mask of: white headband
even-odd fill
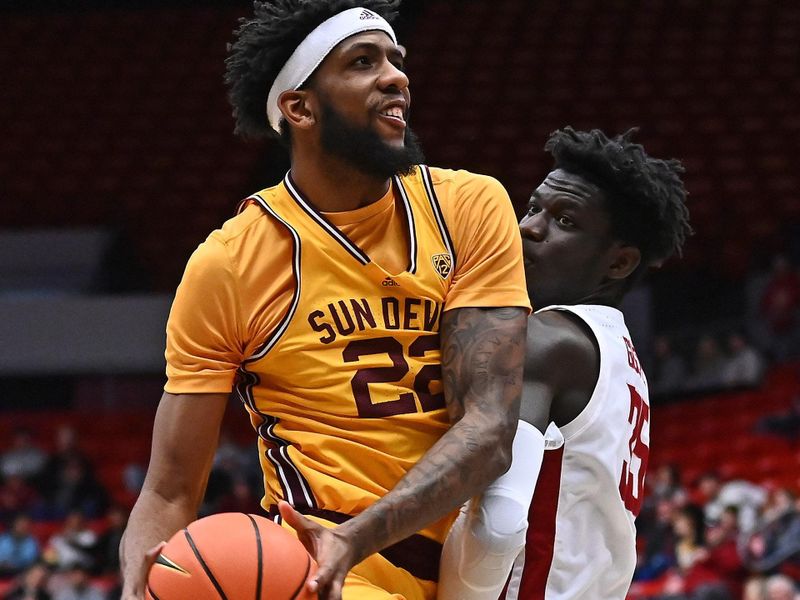
[[[387,33],[396,45],[397,41],[393,30],[389,23],[376,13],[364,8],[358,7],[343,11],[325,21],[313,30],[298,46],[280,71],[270,89],[267,101],[267,114],[269,123],[274,130],[279,132],[279,121],[282,115],[278,105],[278,99],[281,93],[288,90],[296,90],[305,82],[335,46],[348,37],[362,32],[378,30]]]

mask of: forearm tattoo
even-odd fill
[[[509,308],[490,309],[464,308],[445,313],[442,323],[442,370],[446,403],[453,426],[398,483],[393,489],[352,523],[356,544],[365,556],[404,538],[442,517],[477,493],[499,475],[498,466],[503,460],[503,449],[507,447],[509,452],[519,413],[527,322],[527,314],[523,309]]]

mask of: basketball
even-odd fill
[[[149,573],[146,599],[151,600],[217,600],[224,598],[231,600],[300,600],[313,598],[305,586],[306,579],[316,565],[299,540],[287,530],[263,517],[241,513],[222,513],[199,519],[176,533],[163,549]]]

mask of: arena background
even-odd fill
[[[640,569],[630,597],[700,598],[706,584],[724,583],[731,597],[759,598],[761,582],[779,572],[800,579],[800,366],[800,179],[795,161],[800,151],[800,3],[769,0],[406,0],[397,29],[407,50],[413,100],[412,125],[420,136],[430,164],[492,174],[505,184],[519,213],[551,165],[541,149],[549,132],[565,125],[617,133],[639,126],[638,138],[653,155],[683,160],[695,233],[681,261],[670,261],[633,293],[625,309],[653,389],[650,496],[640,520]],[[243,142],[232,135],[233,124],[222,81],[226,48],[238,16],[248,13],[249,2],[105,2],[5,2],[0,5],[0,406],[0,513],[3,529],[11,529],[18,514],[27,513],[53,588],[79,585],[85,575],[110,598],[115,598],[113,507],[130,508],[147,461],[153,412],[163,384],[164,321],[188,254],[250,193],[279,181],[289,164],[278,144]],[[232,402],[205,510],[245,509],[255,501],[254,438],[239,406]],[[735,531],[716,510],[731,503],[754,518]],[[8,568],[0,554],[1,589],[13,589],[20,568]],[[82,509],[88,525],[71,523],[74,508]],[[59,553],[64,539],[80,556]],[[749,481],[713,489],[718,483]]]

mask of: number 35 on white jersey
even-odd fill
[[[600,349],[600,370],[596,387],[586,407],[576,419],[558,429],[553,423],[547,431],[545,457],[529,516],[529,527],[525,550],[517,560],[502,598],[506,600],[623,600],[629,588],[636,561],[634,520],[641,507],[649,450],[650,409],[647,383],[621,312],[614,308],[596,305],[553,306],[542,309],[568,311],[584,321],[595,335]]]

